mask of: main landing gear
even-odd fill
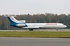
[[[29,29],[29,31],[33,31],[33,29]]]

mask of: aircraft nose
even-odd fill
[[[64,27],[67,27],[65,24]]]

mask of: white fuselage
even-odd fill
[[[27,27],[23,27],[24,26],[26,25],[22,24],[15,25],[21,27],[22,26],[22,28],[63,28],[67,27],[67,26],[61,23],[26,23]]]

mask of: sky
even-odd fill
[[[48,13],[61,14],[70,14],[70,0],[0,0],[0,15],[7,14],[16,14],[14,15],[19,14],[40,14],[43,13],[41,14]]]

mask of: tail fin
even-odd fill
[[[19,20],[21,21],[16,20],[13,16],[9,16],[8,18],[11,24],[14,23],[25,23],[25,20]]]
[[[18,23],[21,27],[21,23],[25,25],[26,26],[28,25],[25,24],[25,20],[21,21],[16,20],[13,16],[9,16],[8,19],[10,22],[10,26],[15,26],[15,28]]]
[[[8,19],[12,25],[12,23],[17,23],[17,21],[13,16],[9,16]]]

